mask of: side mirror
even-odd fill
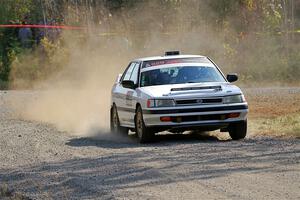
[[[228,74],[227,77],[226,77],[229,82],[234,82],[238,80],[238,75],[235,73],[231,73],[233,74]]]
[[[123,80],[122,83],[121,83],[124,88],[135,89],[135,85],[133,81],[129,80]]]

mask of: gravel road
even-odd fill
[[[73,136],[67,132],[61,132],[54,126],[50,124],[21,120],[11,114],[11,110],[7,105],[13,98],[32,98],[34,92],[22,91],[2,92],[0,94],[0,184],[6,184],[15,191],[33,199],[192,199],[300,199],[300,140],[292,138],[280,138],[249,135],[244,141],[231,141],[227,136],[221,137],[217,133],[210,135],[206,134],[160,135],[156,137],[157,142],[145,145],[138,144],[133,136],[126,137],[114,136],[99,130],[95,137]]]

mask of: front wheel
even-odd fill
[[[138,138],[140,143],[144,143],[151,142],[153,140],[154,134],[151,130],[147,129],[147,127],[146,127],[143,119],[143,115],[141,107],[138,107],[136,112],[135,123],[135,127]]]
[[[112,106],[111,111],[110,116],[111,114],[110,121],[110,129],[112,133],[128,134],[128,128],[120,126],[120,123],[118,115],[117,109],[115,105],[113,105],[113,108]]]
[[[228,128],[229,133],[233,141],[234,140],[239,140],[245,138],[247,133],[247,120],[244,121],[230,124]]]

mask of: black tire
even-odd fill
[[[128,134],[128,128],[120,126],[120,123],[118,115],[117,109],[115,105],[113,105],[112,109],[111,107],[110,120],[110,129],[112,133],[127,134]]]
[[[139,106],[137,109],[136,113],[135,122],[135,126],[136,134],[140,143],[148,143],[153,141],[154,137],[154,132],[153,132],[145,126],[144,120],[143,119],[143,115],[141,107]]]
[[[233,141],[234,140],[239,140],[245,138],[247,133],[247,120],[244,121],[230,124],[228,128],[229,133]]]

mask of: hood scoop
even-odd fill
[[[217,92],[217,91],[221,91],[222,89],[222,87],[220,86],[203,86],[199,87],[191,87],[177,88],[173,88],[172,87],[171,92],[174,91],[182,91],[197,90],[213,90]]]

